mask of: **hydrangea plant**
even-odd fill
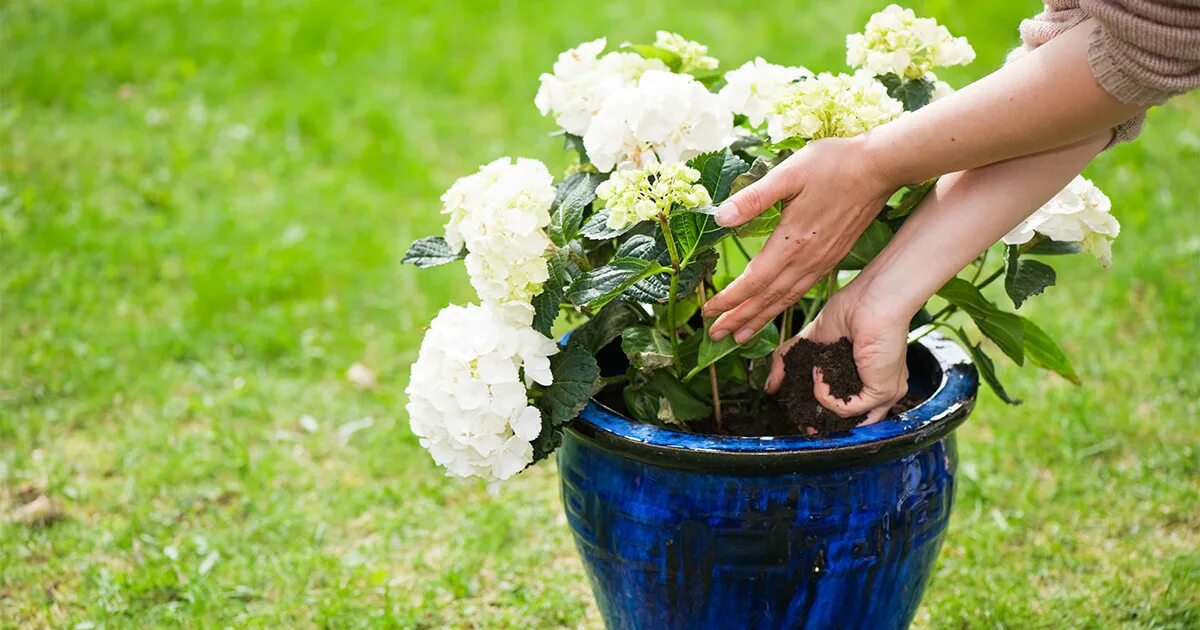
[[[412,369],[407,406],[413,432],[450,475],[506,480],[560,445],[562,429],[594,395],[609,387],[618,394],[631,418],[687,431],[698,421],[721,422],[722,408],[753,409],[762,401],[771,352],[810,322],[839,285],[877,255],[935,184],[917,181],[896,192],[831,275],[748,342],[712,341],[698,312],[704,301],[735,276],[754,248],[780,221],[780,205],[735,230],[717,226],[713,207],[764,175],[804,144],[821,138],[853,136],[915,110],[950,90],[930,70],[972,61],[974,51],[935,22],[893,5],[872,17],[864,32],[847,37],[847,60],[853,73],[814,73],[803,67],[776,65],[758,58],[722,75],[706,47],[674,33],[658,32],[654,44],[628,44],[607,53],[604,38],[562,52],[550,73],[543,74],[534,104],[556,123],[578,162],[556,182],[547,168],[536,160],[502,158],[457,181],[442,197],[445,234],[416,241],[403,260],[422,268],[463,260],[479,303],[446,307],[431,323]],[[938,292],[942,309],[921,311],[912,323],[913,339],[937,327],[953,332],[970,352],[985,380],[1005,402],[1016,403],[1000,383],[979,334],[1019,365],[1028,361],[1078,382],[1070,362],[1050,337],[1027,318],[1001,308],[980,291],[1000,278],[1015,309],[1057,281],[1052,266],[1026,256],[1091,251],[1107,266],[1119,226],[1102,191],[1080,177],[1004,238],[1004,256],[992,265],[986,254]],[[618,345],[629,362],[625,373],[603,376],[596,355]],[[976,333],[950,319],[964,313]],[[567,330],[573,331],[561,345],[554,340]]]

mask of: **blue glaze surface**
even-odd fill
[[[921,342],[935,370],[916,371],[910,389],[932,395],[924,404],[896,417],[829,438],[746,438],[685,434],[627,420],[591,403],[567,431],[558,458],[565,512],[588,573],[600,611],[610,629],[807,628],[904,628],[911,622],[936,559],[951,511],[957,457],[951,430],[970,411],[978,385],[977,375],[960,347],[932,335]],[[866,452],[873,457],[844,465],[833,455]],[[741,464],[772,452],[770,470]],[[674,454],[690,457],[698,448],[708,458],[680,464]]]

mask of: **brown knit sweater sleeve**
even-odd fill
[[[1160,104],[1172,96],[1200,87],[1200,0],[1153,1],[1149,0],[1080,0],[1080,9],[1099,23],[1092,34],[1089,49],[1089,63],[1100,85],[1117,99],[1127,103],[1146,105]]]

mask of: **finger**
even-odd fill
[[[868,413],[866,419],[856,426],[868,426],[876,423],[885,418],[892,405],[886,405],[875,408]]]
[[[736,227],[757,216],[781,199],[793,196],[797,192],[789,189],[795,181],[785,173],[789,169],[778,167],[768,172],[764,177],[730,197],[719,206],[715,217],[717,224],[726,227]]]
[[[710,327],[710,334],[720,334],[718,340],[732,332],[738,343],[745,343],[775,317],[802,296],[816,279],[788,269],[765,289],[747,300],[732,310],[721,315]]]
[[[779,390],[782,384],[784,373],[784,364],[783,357],[787,351],[781,346],[777,351],[772,354],[772,360],[771,369],[765,387],[765,391],[770,394],[776,394]]]
[[[824,380],[819,368],[814,367],[814,396],[819,404],[841,417],[846,418],[866,414],[876,408],[886,405],[894,395],[894,391],[887,391],[864,384],[863,390],[847,399],[838,398],[833,396],[829,386]]]
[[[785,340],[773,351],[771,369],[764,389],[769,393],[773,394],[777,392],[782,384],[784,373],[784,358],[791,349],[805,335],[802,333],[794,336],[790,339]]]
[[[702,311],[703,317],[713,317],[733,309],[749,299],[766,291],[782,273],[789,273],[788,258],[783,247],[773,246],[770,238],[763,249],[747,266],[743,272],[721,291],[707,301]],[[794,275],[800,271],[789,271]]]

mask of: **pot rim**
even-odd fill
[[[711,472],[772,473],[857,466],[895,459],[919,450],[947,436],[963,422],[974,408],[979,383],[977,370],[964,349],[936,331],[915,342],[927,350],[941,372],[941,379],[931,396],[914,408],[885,418],[876,424],[821,438],[798,436],[771,437],[722,436],[687,433],[629,419],[593,399],[567,427],[567,431],[601,449],[655,465]]]

